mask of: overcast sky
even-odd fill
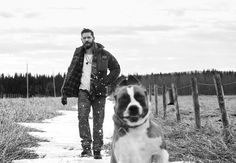
[[[18,0],[8,0],[1,2],[0,9],[0,73],[10,74],[26,72],[26,64],[28,63],[30,72],[34,74],[42,74],[65,73],[69,64],[76,47],[81,46],[80,33],[84,27],[94,30],[96,39],[94,40],[104,45],[106,49],[116,57],[121,66],[122,74],[131,74],[136,73],[143,74],[188,71],[195,70],[211,69],[236,71],[236,0],[116,0]]]

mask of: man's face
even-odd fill
[[[82,36],[81,41],[82,39],[83,46],[86,48],[84,49],[88,49],[91,48],[94,41],[94,38],[90,32],[86,32],[88,33],[83,33]]]

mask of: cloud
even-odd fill
[[[1,17],[4,18],[13,18],[11,19],[18,17],[22,17],[27,19],[30,18],[37,18],[41,16],[42,15],[38,12],[32,12],[18,11],[10,12],[4,11],[6,12],[0,12],[0,19]]]
[[[49,7],[49,9],[58,10],[66,10],[75,11],[73,10],[80,11],[78,10],[83,11],[87,9],[84,7]]]
[[[23,27],[19,28],[15,28],[3,29],[1,31],[5,33],[9,33],[22,34],[67,34],[65,35],[70,34],[80,33],[81,27],[55,27],[43,28],[37,27],[39,28],[32,28]],[[37,14],[33,14],[33,15],[31,13],[31,17],[34,16],[37,16]]]
[[[94,30],[96,34],[103,35],[119,35],[136,34],[139,32],[165,32],[179,30],[181,27],[174,25],[167,25],[159,24],[161,25],[139,26],[98,26],[91,30]],[[16,28],[2,29],[1,31],[5,33],[17,33],[21,34],[22,33],[41,34],[63,34],[68,35],[80,34],[81,30],[85,27],[79,26],[75,26],[73,27],[58,27],[38,28],[28,28],[26,27]],[[26,15],[26,17],[31,18],[39,16],[39,14],[35,13],[30,13]]]
[[[36,18],[41,16],[41,14],[37,12],[30,12],[28,13],[24,13],[24,18]]]
[[[180,29],[180,27],[175,25],[168,25],[160,24],[158,25],[154,25],[146,26],[148,25],[130,26],[121,26],[103,27],[97,27],[96,29],[100,35],[101,34],[108,35],[106,34],[119,35],[136,34],[142,32],[163,32],[174,31]]]
[[[214,29],[212,30],[204,30],[200,29],[200,30],[192,32],[188,34],[187,34],[191,40],[199,41],[203,42],[220,43],[225,43],[229,44],[234,43],[236,42],[236,33],[235,31],[219,30]]]
[[[236,21],[231,22],[229,21],[217,21],[212,24],[217,28],[221,29],[225,31],[229,31],[236,32]]]
[[[0,17],[5,18],[12,18],[16,16],[12,13],[10,12],[0,12]]]
[[[17,54],[27,52],[35,53],[36,51],[47,50],[51,51],[58,50],[68,50],[68,46],[70,49],[70,45],[59,45],[54,43],[44,42],[34,42],[32,41],[31,43],[21,42],[3,43],[0,44],[0,53],[10,53]]]

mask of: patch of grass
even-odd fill
[[[28,131],[34,130],[19,125],[16,123],[21,122],[40,122],[45,119],[51,118],[61,114],[57,110],[72,110],[72,106],[76,105],[76,100],[72,98],[68,100],[68,105],[64,106],[60,103],[60,98],[30,98],[28,102],[27,100],[22,98],[16,99],[0,99],[0,163],[7,163],[13,161],[11,160],[20,159],[36,158],[39,156],[26,148],[34,147],[38,145],[38,142],[47,141],[40,139],[36,138],[28,134]]]
[[[170,123],[171,119],[165,120],[158,118],[157,117],[156,121],[163,126],[163,129],[167,146],[167,149],[170,155],[170,160],[173,161],[179,160],[183,161],[186,160],[199,162],[206,163],[231,163],[236,162],[236,144],[234,143],[230,144],[226,144],[223,138],[222,131],[215,126],[213,122],[206,123],[201,130],[196,130],[190,121],[184,121],[180,123]],[[236,140],[234,134],[233,143]]]
[[[170,155],[170,161],[195,161],[201,163],[236,163],[236,126],[235,124],[236,120],[234,116],[230,116],[235,113],[236,97],[234,96],[226,96],[225,98],[227,111],[229,116],[230,126],[228,131],[231,136],[231,141],[229,144],[224,138],[223,129],[221,119],[221,115],[218,106],[217,98],[213,96],[200,96],[199,100],[201,109],[201,122],[202,126],[201,130],[195,130],[195,123],[192,96],[179,96],[179,102],[181,117],[181,122],[179,123],[176,122],[175,106],[168,106],[167,111],[167,116],[165,120],[161,118],[163,115],[161,103],[159,106],[159,116],[154,120],[161,125],[164,133],[165,139],[167,145],[167,149]]]
[[[38,156],[32,152],[34,151],[27,150],[24,148],[28,147],[37,146],[37,142],[42,140],[40,140],[35,138],[27,134],[28,129],[16,124],[12,120],[8,119],[4,119],[4,121],[1,121],[0,128],[0,162],[4,163],[5,162],[10,162],[15,159],[28,158],[35,158]]]

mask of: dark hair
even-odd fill
[[[81,31],[81,37],[83,33],[89,33],[87,32],[91,33],[91,34],[94,38],[94,32],[92,30],[85,28]]]

